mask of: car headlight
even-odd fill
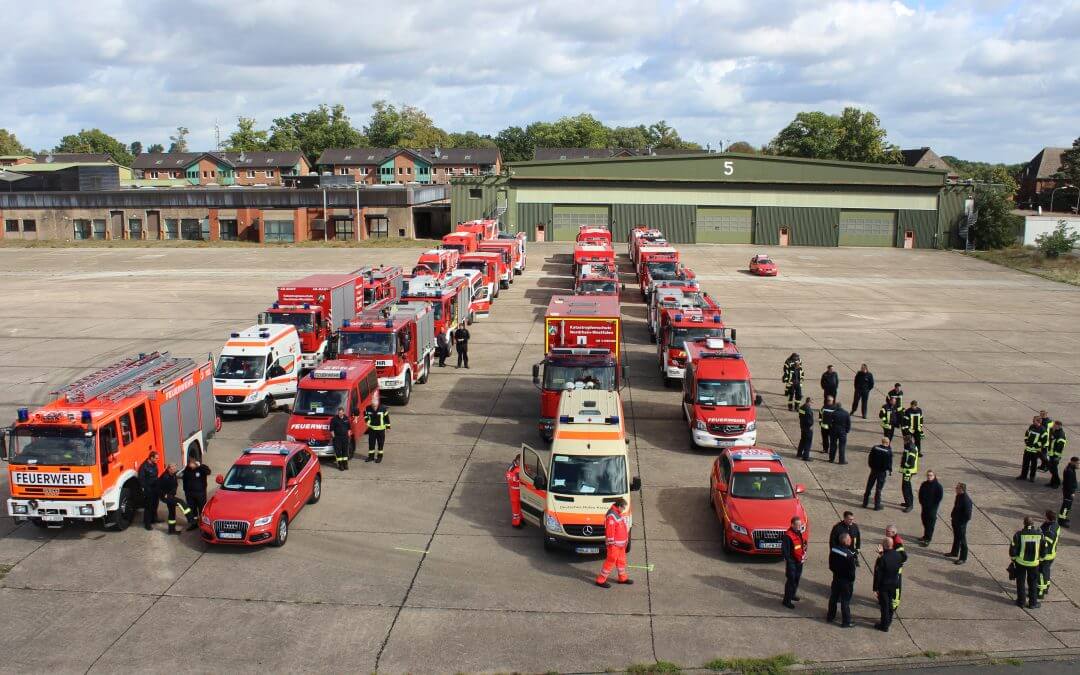
[[[259,527],[269,525],[273,519],[273,515],[267,515],[269,516],[261,517],[254,521],[254,526]]]
[[[707,431],[707,424],[702,420],[695,420],[695,429],[702,431]]]
[[[94,511],[93,506],[89,505],[83,505],[79,507],[79,514],[89,516],[93,515]]]
[[[756,421],[751,421],[753,422],[748,423],[746,427],[746,431],[755,431],[756,429]]]
[[[564,530],[558,520],[549,512],[545,512],[544,525],[546,530],[553,533],[560,534],[564,533]]]
[[[294,436],[286,434],[286,441],[292,442],[296,442],[297,439]]]
[[[203,524],[210,526],[212,523],[211,519],[209,517],[206,513],[202,513],[200,517],[200,522]]]
[[[733,531],[739,534],[748,535],[748,531],[740,525],[732,522],[730,526]]]
[[[13,504],[13,512],[16,514],[28,514],[29,512],[28,506],[24,504]]]
[[[250,394],[245,398],[245,402],[251,402],[255,401],[259,398],[260,392],[256,391]]]

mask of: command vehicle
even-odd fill
[[[424,384],[429,376],[436,345],[433,310],[427,302],[407,301],[403,300],[378,311],[365,311],[353,322],[343,327],[338,335],[337,358],[350,359],[358,358],[373,360],[377,369],[379,387],[383,394],[394,396],[402,406],[408,403],[414,384]]]
[[[349,449],[349,458],[354,455],[357,441],[366,433],[367,425],[363,413],[368,405],[379,405],[379,391],[376,368],[373,361],[357,359],[327,361],[299,381],[296,401],[292,409],[286,428],[286,440],[305,444],[319,457],[333,457],[334,453],[330,431],[330,421],[340,407],[344,410],[350,421],[351,442]]]
[[[760,405],[762,399],[754,390],[748,366],[733,341],[722,338],[703,338],[685,342],[687,357],[685,375],[683,379],[683,415],[688,424],[691,447],[722,448],[754,445],[757,439],[755,406]]]
[[[669,245],[653,245],[642,246],[638,253],[638,260],[636,268],[639,285],[643,298],[647,300],[652,280],[675,280],[679,278],[680,270],[680,257],[677,249]]]
[[[638,261],[638,252],[641,246],[653,244],[667,244],[663,234],[660,230],[643,226],[638,226],[630,231],[628,242],[628,254],[636,269]]]
[[[672,386],[683,377],[686,360],[685,342],[707,337],[727,338],[734,340],[734,331],[728,332],[723,323],[719,309],[683,308],[661,309],[657,338],[659,367],[666,386]]]
[[[515,268],[515,274],[521,274],[525,271],[527,262],[527,233],[521,232],[514,234],[503,232],[499,232],[497,239],[512,239],[517,241],[520,249],[520,262]]]
[[[599,263],[615,265],[615,252],[613,248],[610,244],[599,242],[580,242],[575,244],[573,255],[573,272],[575,277],[583,265],[589,263]]]
[[[696,281],[667,281],[658,283],[657,290],[648,298],[646,318],[650,341],[655,342],[660,329],[661,315],[664,309],[683,308],[694,308],[719,311],[719,307],[707,292],[701,291]]]
[[[334,333],[347,320],[353,320],[365,305],[363,276],[359,270],[350,274],[321,274],[308,276],[279,286],[277,290],[277,301],[258,317],[258,324],[291,324],[296,328],[301,345],[300,369],[304,371],[315,367],[325,359],[327,347]]]
[[[432,249],[421,253],[413,270],[413,275],[431,274],[439,278],[443,278],[457,267],[460,257],[460,253],[452,249]]]
[[[67,522],[100,519],[109,528],[126,529],[143,497],[136,473],[151,451],[158,452],[160,472],[170,463],[183,467],[191,457],[200,460],[217,428],[212,389],[213,365],[156,352],[134,356],[81,378],[56,392],[53,400],[37,409],[19,408],[16,424],[0,433],[0,454],[9,462],[7,514],[43,527],[59,527]]]
[[[621,348],[621,315],[617,298],[609,296],[554,296],[549,303],[545,318],[545,359],[532,367],[533,380],[540,390],[540,417],[537,428],[545,441],[550,439],[555,427],[555,419],[561,393],[568,388],[584,388],[615,391],[621,386],[623,373],[620,362]]]
[[[498,239],[484,240],[479,245],[478,252],[494,253],[499,256],[501,261],[500,272],[500,287],[506,289],[514,282],[515,268],[520,261],[520,249],[516,240]]]
[[[613,264],[605,263],[585,263],[580,269],[575,277],[574,290],[574,295],[610,295],[618,297],[622,286],[618,279],[618,272]]]
[[[778,268],[775,262],[766,254],[759,254],[751,258],[749,265],[749,271],[758,276],[778,276]]]
[[[605,243],[610,246],[612,243],[612,235],[610,229],[602,225],[580,225],[576,240],[578,242],[588,242]]]
[[[317,458],[305,444],[286,441],[270,441],[256,444],[246,449],[226,474],[215,477],[219,486],[201,511],[199,526],[203,540],[209,543],[252,546],[266,544],[280,547],[286,543],[290,526],[304,506],[320,501],[322,488],[321,466]]]
[[[469,310],[466,316],[466,323],[472,324],[475,318],[482,316],[486,317],[490,314],[491,304],[491,298],[482,273],[474,269],[465,269],[460,267],[451,273],[450,278],[461,278],[465,280],[470,289],[469,293],[470,297]]]
[[[521,511],[526,521],[543,529],[545,550],[568,549],[581,554],[600,554],[605,548],[604,526],[605,516],[612,502],[620,496],[628,501],[624,512],[629,530],[633,522],[631,493],[640,489],[641,483],[638,477],[630,478],[631,468],[627,451],[628,442],[621,401],[617,391],[574,390],[564,392],[560,400],[553,441],[549,450],[535,449],[523,444],[518,457]]]
[[[710,482],[710,500],[714,510],[722,525],[722,548],[728,552],[736,551],[751,554],[780,555],[783,537],[793,517],[800,517],[806,528],[805,535],[810,536],[810,522],[799,497],[806,489],[801,483],[793,485],[778,453],[765,447],[724,449],[713,463]]]
[[[455,250],[462,254],[468,253],[476,250],[480,240],[478,234],[473,232],[454,232],[443,236],[441,242],[441,248],[451,250]]]
[[[363,278],[364,298],[363,304],[365,308],[381,300],[399,298],[402,290],[404,277],[402,268],[398,266],[387,266],[382,265],[375,267],[367,266],[356,271]]]
[[[444,279],[428,276],[419,276],[408,279],[404,294],[404,300],[425,302],[431,305],[434,314],[435,334],[444,336],[448,344],[452,344],[451,332],[462,323],[472,323],[469,318],[472,296],[472,286],[468,280],[459,276],[450,276]]]
[[[476,251],[462,256],[458,266],[459,269],[473,269],[483,274],[489,297],[492,301],[500,295],[501,280],[504,275],[503,268],[502,256],[497,253]]]
[[[220,354],[214,375],[213,391],[217,408],[221,414],[230,415],[249,412],[264,419],[275,406],[287,406],[295,397],[300,371],[301,346],[295,325],[287,324],[266,324],[253,326],[240,332],[231,333]]]
[[[455,231],[460,232],[472,232],[478,235],[480,241],[497,238],[499,234],[499,224],[498,220],[490,219],[479,219],[460,223],[455,227]]]

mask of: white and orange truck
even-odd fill
[[[213,389],[216,405],[220,413],[227,415],[250,413],[264,419],[273,408],[287,406],[295,399],[300,372],[301,346],[296,327],[290,324],[265,324],[253,326],[240,332],[232,332],[221,351],[214,374]]]
[[[97,520],[112,529],[126,529],[143,499],[137,472],[152,451],[157,452],[159,472],[169,463],[182,468],[190,457],[201,460],[218,425],[212,391],[212,364],[155,352],[134,356],[81,378],[56,392],[54,399],[37,409],[18,408],[16,422],[0,434],[0,453],[7,462],[10,497],[7,501],[7,514],[20,521],[28,520],[41,527],[62,527],[65,523]]]

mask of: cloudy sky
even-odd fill
[[[586,111],[613,125],[667,120],[685,137],[705,144],[741,140],[764,144],[800,110],[837,111],[852,104],[878,113],[893,142],[905,147],[931,146],[940,153],[988,161],[1027,161],[1044,145],[1067,145],[1080,133],[1080,0],[880,0],[820,2],[793,0],[546,1],[492,0],[362,3],[351,0],[247,0],[243,2],[129,0],[5,0],[5,43],[0,55],[0,125],[34,148],[52,147],[62,134],[97,126],[125,141],[164,142],[177,124],[190,127],[192,148],[213,148],[215,122],[226,136],[239,115],[252,116],[265,126],[275,117],[326,103],[343,102],[358,127],[368,117],[371,102],[380,98],[421,106],[442,128],[494,133],[506,126]]]

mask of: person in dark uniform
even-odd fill
[[[802,383],[804,376],[804,370],[799,355],[794,352],[784,364],[783,379],[785,386],[785,393],[787,397],[788,410],[794,410],[798,407],[798,402],[802,397]]]
[[[1055,421],[1051,427],[1047,449],[1047,463],[1051,478],[1049,482],[1046,486],[1052,488],[1058,488],[1061,484],[1061,479],[1059,475],[1059,467],[1061,458],[1064,454],[1067,443],[1067,439],[1061,421]]]
[[[880,621],[873,627],[884,632],[888,632],[890,627],[894,612],[893,599],[900,582],[900,571],[903,564],[900,554],[894,550],[894,540],[887,536],[882,542],[879,548],[879,556],[875,562],[873,584],[873,590],[877,599],[880,611]]]
[[[935,471],[927,471],[925,480],[920,486],[918,493],[918,500],[921,508],[920,515],[923,527],[923,534],[919,541],[920,545],[924,547],[928,546],[932,540],[936,524],[938,510],[943,499],[943,486],[937,481]]]
[[[351,424],[344,409],[339,407],[336,414],[329,423],[332,444],[336,463],[339,471],[347,471],[351,444]]]
[[[1077,489],[1077,469],[1080,468],[1080,457],[1073,456],[1064,471],[1061,485],[1063,497],[1061,506],[1059,510],[1058,519],[1059,524],[1063,527],[1069,528],[1074,495]]]
[[[792,517],[790,527],[783,535],[781,552],[785,563],[785,586],[782,604],[789,609],[794,609],[794,602],[800,599],[797,593],[805,559],[807,543],[804,526],[800,517]]]
[[[887,476],[892,472],[893,455],[889,439],[883,437],[880,443],[872,447],[868,455],[868,465],[870,470],[865,489],[862,503],[863,509],[868,507],[871,492],[874,491],[874,510],[882,510],[881,497]]]
[[[841,535],[847,535],[850,537],[851,541],[848,547],[856,551],[860,551],[861,541],[861,534],[853,513],[849,511],[844,511],[842,517],[842,519],[835,524],[831,530],[829,540],[831,548],[840,545]]]
[[[903,411],[901,417],[901,424],[902,432],[911,436],[915,448],[919,457],[923,457],[923,413],[916,400],[912,400],[908,408]]]
[[[380,402],[376,405],[368,405],[365,411],[365,419],[368,429],[368,455],[364,462],[382,463],[383,455],[386,431],[390,430],[390,420],[388,408]]]
[[[953,532],[953,540],[950,552],[945,555],[949,557],[958,557],[954,564],[959,565],[966,563],[968,552],[968,547],[966,535],[966,531],[973,514],[973,503],[966,491],[966,483],[958,483],[955,488],[956,495],[953,508],[951,512],[951,524]]]
[[[1038,471],[1049,471],[1047,459],[1048,450],[1050,443],[1050,435],[1053,423],[1046,410],[1039,411],[1040,426],[1042,433],[1040,437],[1040,447]]]
[[[823,453],[828,453],[830,444],[830,433],[829,429],[831,424],[834,407],[834,398],[826,396],[822,407],[818,410],[819,430],[822,437],[821,444]]]
[[[449,354],[449,343],[445,335],[441,332],[436,336],[437,344],[438,367],[445,367],[445,361]]]
[[[830,548],[829,563],[829,568],[832,573],[832,579],[828,604],[827,622],[831,623],[835,620],[837,603],[840,607],[842,622],[841,627],[851,627],[850,603],[853,593],[854,585],[858,563],[858,554],[852,546],[852,537],[845,532],[841,534],[838,542]]]
[[[213,472],[210,468],[192,457],[188,463],[182,475],[182,483],[185,499],[192,512],[186,529],[192,530],[197,528],[200,516],[207,500],[207,478]]]
[[[908,513],[914,508],[914,496],[911,482],[914,475],[918,473],[919,455],[918,448],[912,436],[905,431],[903,438],[903,451],[900,464],[900,469],[902,484],[903,512]]]
[[[1039,460],[1042,450],[1042,419],[1036,414],[1025,433],[1025,444],[1021,472],[1016,480],[1026,480],[1034,482]]]
[[[1023,522],[1023,528],[1015,533],[1010,546],[1009,553],[1015,566],[1017,597],[1016,602],[1017,606],[1023,607],[1026,598],[1028,608],[1037,608],[1041,605],[1038,600],[1038,574],[1043,536],[1042,531],[1034,526],[1034,519],[1028,515]]]
[[[813,432],[814,412],[811,406],[812,399],[808,396],[799,408],[800,438],[796,456],[806,461],[811,461],[810,455],[812,446],[813,436]]]
[[[1058,542],[1060,538],[1060,530],[1053,510],[1046,510],[1044,516],[1044,521],[1040,527],[1043,537],[1040,554],[1039,573],[1039,587],[1038,596],[1040,600],[1044,599],[1049,589],[1051,577],[1051,568],[1056,556]]]
[[[833,462],[837,458],[839,465],[847,464],[846,457],[846,447],[847,437],[851,429],[851,423],[850,416],[840,403],[835,403],[830,424],[829,462]]]
[[[151,451],[147,459],[139,466],[138,479],[144,498],[144,526],[146,530],[152,529],[151,525],[157,522],[157,514],[159,503],[159,494],[157,488],[157,482],[159,473],[157,452]]]
[[[184,501],[177,496],[178,483],[176,466],[170,463],[157,480],[157,488],[160,499],[167,505],[167,521],[169,534],[179,534],[177,528],[176,512],[178,505],[189,525],[192,523],[191,510]]]
[[[453,334],[454,345],[457,352],[457,367],[460,368],[464,364],[465,369],[469,369],[468,344],[470,338],[470,334],[464,323],[461,323]]]
[[[839,380],[838,374],[834,369],[833,365],[828,365],[826,369],[821,376],[820,380],[820,384],[826,397],[831,397],[835,400],[837,399]]]
[[[867,408],[869,396],[875,385],[873,374],[869,370],[867,364],[863,363],[854,377],[854,395],[851,413],[855,415],[861,403],[861,414],[863,419],[866,419],[867,413]]]
[[[903,399],[904,393],[901,386],[901,383],[895,382],[893,388],[887,392],[887,396],[892,398],[895,406],[898,411],[903,408]]]
[[[879,410],[879,418],[883,435],[891,441],[893,439],[895,430],[899,424],[898,412],[895,405],[895,399],[889,396]]]

